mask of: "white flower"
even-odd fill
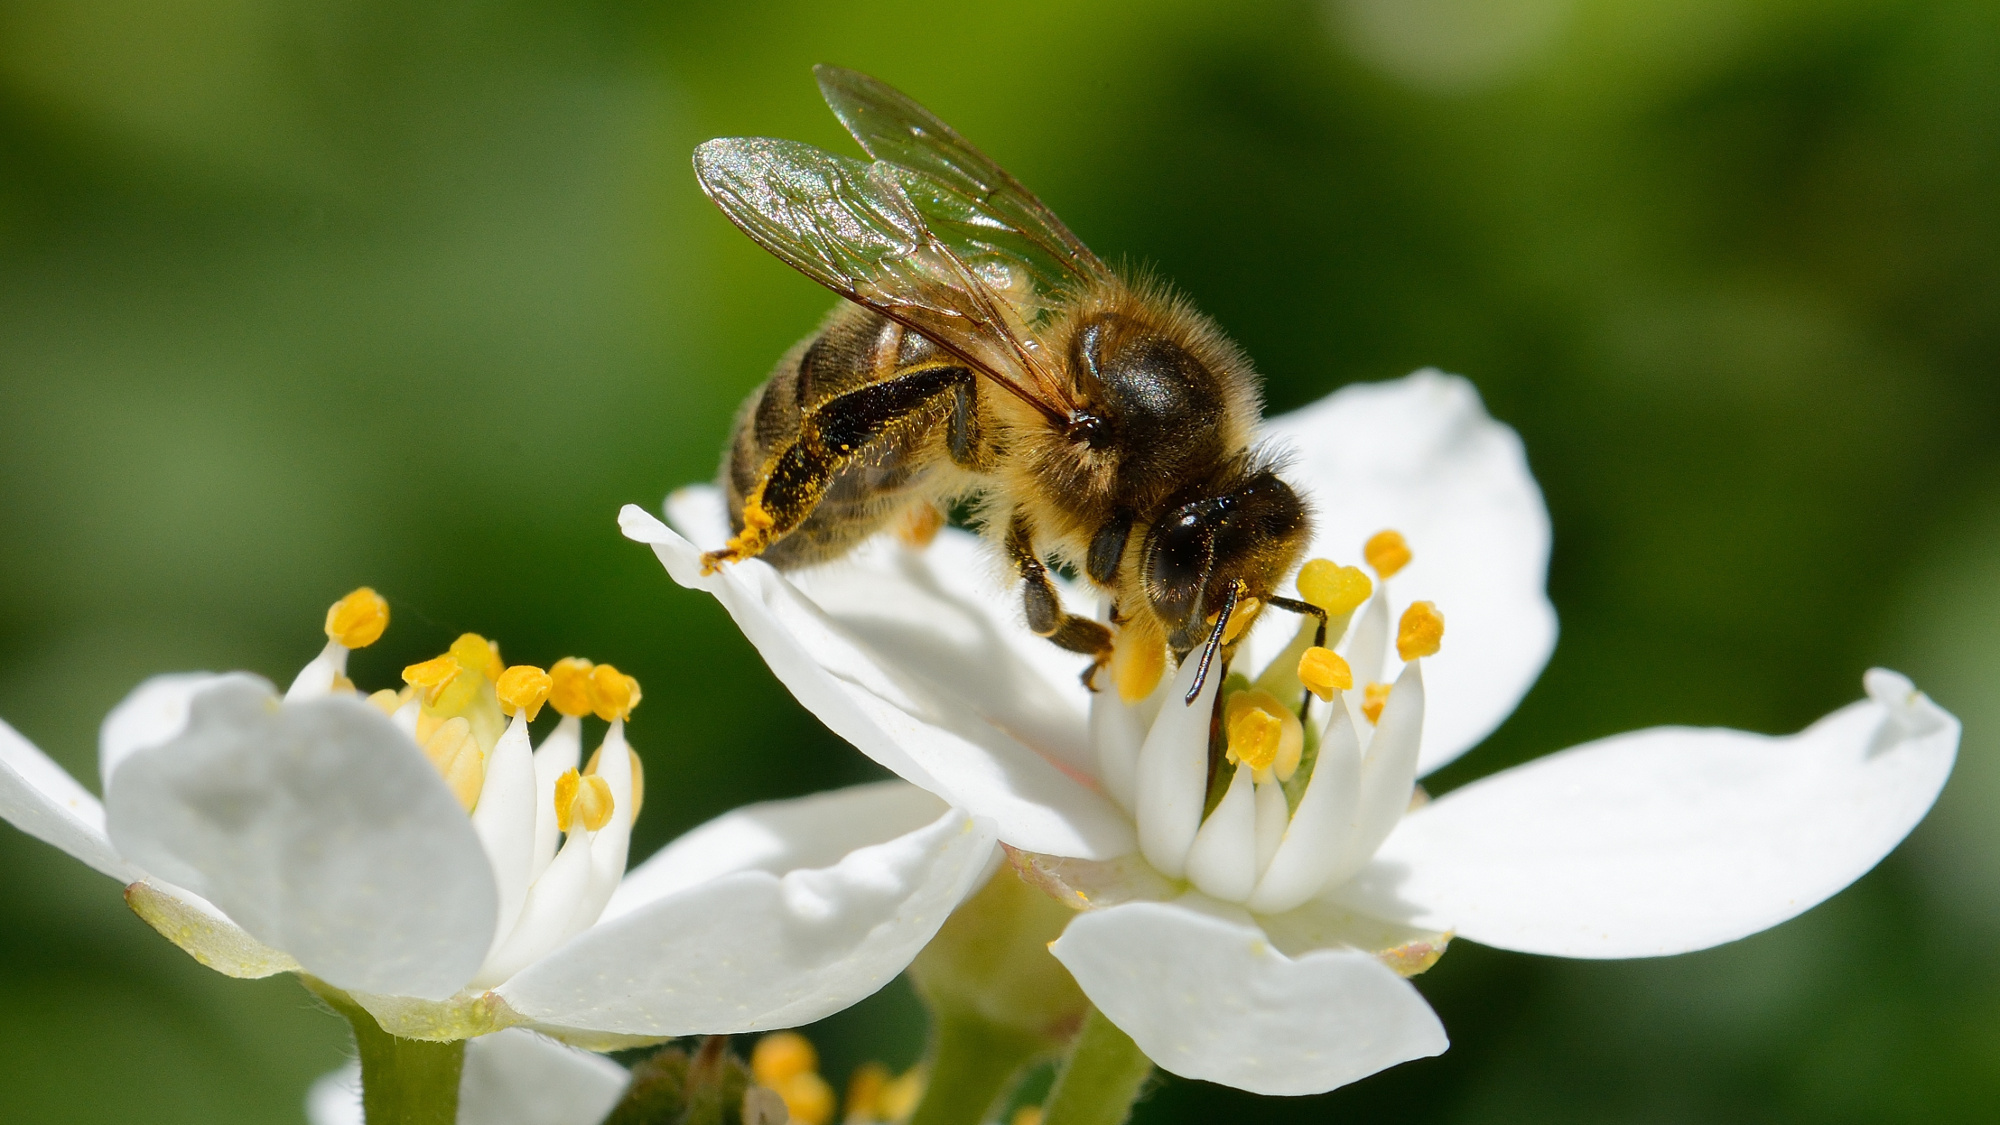
[[[329,611],[329,644],[282,697],[252,674],[158,676],[140,687],[106,718],[100,743],[104,804],[11,728],[0,722],[0,816],[123,883],[133,910],[208,967],[243,978],[297,970],[348,994],[390,1033],[412,1039],[459,1040],[521,1023],[581,1045],[792,1026],[826,1016],[874,992],[905,967],[991,862],[992,832],[922,790],[896,781],[738,809],[688,833],[627,874],[625,848],[646,789],[624,732],[638,684],[608,666],[566,659],[550,675],[528,665],[502,669],[496,646],[468,633],[446,655],[405,670],[412,687],[363,699],[344,677],[348,648],[372,642],[387,622],[387,604],[363,589]],[[547,698],[564,716],[538,749],[531,749],[527,723]],[[601,747],[579,774],[585,714],[609,721]]]
[[[468,1042],[460,1081],[457,1120],[465,1125],[598,1125],[620,1100],[630,1075],[622,1066],[606,1058],[556,1043],[523,1029],[512,1028]],[[350,1063],[317,1079],[306,1095],[306,1114],[309,1125],[363,1125],[361,1073],[358,1063]]]
[[[1652,729],[1591,743],[1479,781],[1425,805],[1413,782],[1476,744],[1510,712],[1548,659],[1556,626],[1545,592],[1548,519],[1515,434],[1486,415],[1468,382],[1425,371],[1389,384],[1353,387],[1267,424],[1266,435],[1297,452],[1288,475],[1316,510],[1315,556],[1348,556],[1386,527],[1404,532],[1415,559],[1376,588],[1345,643],[1355,689],[1313,709],[1318,758],[1289,795],[1275,776],[1289,763],[1265,755],[1221,780],[1226,796],[1204,821],[1209,716],[1222,676],[1212,675],[1193,708],[1181,703],[1194,663],[1136,707],[1108,691],[1086,698],[1075,659],[1030,634],[974,538],[948,532],[922,554],[881,540],[842,564],[785,576],[755,560],[702,576],[698,547],[634,507],[621,516],[627,536],[650,543],[679,583],[715,594],[790,689],[836,732],[909,780],[996,824],[1020,871],[1082,911],[1052,948],[1098,1008],[1166,1070],[1265,1094],[1319,1092],[1447,1046],[1437,1018],[1401,975],[1427,968],[1454,934],[1509,949],[1578,957],[1640,957],[1699,949],[1753,933],[1806,910],[1868,870],[1922,818],[1950,770],[1958,723],[1892,672],[1867,676],[1868,697],[1785,739],[1722,730]],[[1450,617],[1442,652],[1402,664],[1388,649],[1390,627],[1420,597]],[[669,515],[703,547],[726,535],[714,493],[692,488],[669,499]],[[1236,659],[1240,668],[1263,669],[1290,631],[1268,610]],[[1377,722],[1364,712],[1363,685],[1394,682]],[[1296,648],[1269,672],[1288,675]]]

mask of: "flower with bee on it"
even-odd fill
[[[600,1048],[679,1035],[757,1030],[815,1020],[872,994],[908,964],[991,860],[991,831],[917,788],[895,781],[742,808],[697,827],[627,873],[629,834],[646,798],[645,775],[624,731],[641,695],[637,681],[608,665],[567,658],[547,669],[503,663],[496,644],[466,633],[444,654],[404,669],[405,687],[364,696],[346,676],[349,651],[376,642],[388,623],[388,603],[366,587],[340,600],[326,616],[327,645],[282,694],[250,673],[162,675],[141,685],[105,719],[101,740],[102,802],[10,727],[0,722],[0,816],[124,884],[131,909],[206,966],[239,978],[295,971],[337,1006],[354,1004],[394,1037],[450,1043],[520,1025],[575,1044]],[[562,716],[536,747],[528,726],[545,704]],[[584,722],[603,722],[601,745],[584,758]]]
[[[1234,675],[1211,674],[1190,702],[1197,660],[1162,678],[1143,668],[1123,693],[1119,663],[1161,660],[1152,647],[1113,655],[1113,684],[1086,696],[1067,663],[1023,629],[969,534],[944,532],[922,553],[879,540],[840,565],[786,574],[753,563],[703,576],[699,550],[727,534],[718,499],[698,489],[676,494],[668,511],[694,542],[629,506],[622,517],[627,536],[651,544],[677,582],[715,594],[791,690],[838,733],[902,776],[995,823],[1018,872],[1078,911],[1051,948],[1096,1007],[1165,1070],[1271,1095],[1319,1092],[1447,1047],[1443,1026],[1405,977],[1428,968],[1454,936],[1514,950],[1587,958],[1654,956],[1709,947],[1773,926],[1834,894],[1877,863],[1925,814],[1953,765],[1959,724],[1894,672],[1870,671],[1865,698],[1786,738],[1674,727],[1632,732],[1535,760],[1426,802],[1416,780],[1477,744],[1516,706],[1552,651],[1556,624],[1545,591],[1549,520],[1515,434],[1486,415],[1469,383],[1428,371],[1391,384],[1353,387],[1269,424],[1267,435],[1294,447],[1289,473],[1318,515],[1313,557],[1364,555],[1375,575],[1317,560],[1299,573],[1296,593],[1330,618],[1323,645],[1310,618],[1290,637],[1266,626],[1241,639]]]

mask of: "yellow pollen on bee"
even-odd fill
[[[598,664],[591,669],[588,680],[588,692],[593,712],[604,721],[627,718],[640,701],[642,695],[637,680],[621,673],[611,664]]]
[[[1224,719],[1228,759],[1251,767],[1261,782],[1274,776],[1281,781],[1289,780],[1298,767],[1304,745],[1303,728],[1298,718],[1271,693],[1256,688],[1232,693],[1225,704]]]
[[[464,671],[459,663],[448,653],[427,661],[408,666],[402,671],[402,679],[421,693],[426,704],[434,703],[439,695]]]
[[[592,713],[589,684],[594,665],[590,660],[577,657],[565,657],[555,662],[549,670],[552,683],[548,702],[562,715],[579,718]]]
[[[1353,685],[1352,671],[1346,660],[1331,650],[1324,647],[1315,646],[1307,649],[1300,657],[1297,672],[1300,681],[1306,688],[1323,701],[1330,701],[1335,692],[1351,689]]]
[[[1120,626],[1115,637],[1111,663],[1112,679],[1121,699],[1129,704],[1148,698],[1153,692],[1164,674],[1167,656],[1165,640],[1155,620],[1149,612]]]
[[[1403,535],[1396,530],[1384,530],[1371,537],[1364,546],[1364,558],[1380,577],[1386,580],[1404,568],[1412,559],[1412,553]]]
[[[388,716],[393,716],[403,703],[399,693],[387,689],[383,689],[373,693],[367,697],[366,701]]]
[[[633,807],[632,813],[635,820],[643,809],[643,801],[645,788],[643,763],[640,757],[628,742],[627,746],[631,784]],[[583,769],[584,775],[593,775],[599,772],[599,764],[603,749],[601,744],[591,755]]]
[[[1301,598],[1333,616],[1350,613],[1368,599],[1373,590],[1373,582],[1357,567],[1339,565],[1327,559],[1312,559],[1302,567],[1296,582]]]
[[[439,724],[422,743],[423,752],[444,779],[449,789],[468,812],[477,802],[484,777],[484,753],[473,736],[470,723],[462,717],[452,717]]]
[[[1378,723],[1382,712],[1390,696],[1392,684],[1377,682],[1365,685],[1362,712],[1370,723]]]
[[[549,696],[553,680],[548,673],[535,666],[520,665],[507,668],[495,682],[496,695],[504,714],[524,713],[526,718],[531,721],[536,718],[542,706]]]
[[[505,669],[497,643],[473,633],[465,633],[455,640],[449,650],[449,655],[466,670],[478,673],[490,681],[497,681]]]
[[[365,648],[378,640],[389,624],[389,603],[371,588],[364,586],[353,591],[332,605],[327,612],[324,629],[329,639],[349,649]]]
[[[1406,662],[1434,655],[1440,650],[1444,629],[1444,618],[1432,602],[1420,601],[1412,604],[1403,615],[1398,628],[1397,649],[1400,658]]]

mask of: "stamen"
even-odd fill
[[[440,724],[423,743],[423,751],[461,804],[469,812],[476,805],[484,779],[484,753],[473,736],[470,723],[462,717],[453,717]]]
[[[555,662],[549,670],[552,680],[549,702],[563,716],[579,718],[592,712],[589,690],[589,681],[594,665],[590,660],[574,657],[565,657]]]
[[[1263,604],[1260,598],[1248,597],[1240,600],[1223,634],[1223,644],[1232,644],[1254,623]]]
[[[498,644],[473,633],[465,633],[455,640],[449,650],[449,654],[466,670],[479,673],[491,681],[497,681],[506,666],[501,659]]]
[[[1289,779],[1296,772],[1303,752],[1304,734],[1300,720],[1271,693],[1257,689],[1234,691],[1228,696],[1224,711],[1228,759],[1250,766],[1257,780],[1264,781],[1274,776],[1281,782]]]
[[[1111,666],[1113,679],[1120,697],[1126,704],[1134,704],[1151,696],[1163,675],[1166,665],[1166,644],[1156,619],[1147,611],[1119,626],[1114,642]]]
[[[1364,701],[1362,707],[1362,712],[1370,723],[1378,723],[1382,712],[1390,696],[1392,684],[1376,682],[1367,684],[1364,690]]]
[[[803,1125],[824,1125],[834,1116],[834,1095],[832,1089],[817,1072],[817,1054],[808,1040],[794,1032],[780,1032],[764,1036],[753,1049],[751,1063],[752,1075],[759,1084],[776,1091],[784,1101],[792,1120]]]
[[[549,695],[553,681],[551,676],[538,667],[521,665],[507,668],[496,681],[496,694],[504,714],[511,716],[518,712],[524,713],[528,721],[533,721]]]
[[[569,769],[557,777],[554,793],[554,805],[559,831],[566,833],[570,831],[571,823],[571,814],[580,784],[580,776],[577,770]]]
[[[588,692],[594,714],[606,721],[628,718],[641,699],[641,692],[637,680],[621,673],[611,664],[598,664],[591,670],[588,683]]]
[[[1433,655],[1439,651],[1444,631],[1444,619],[1433,603],[1424,600],[1411,604],[1400,620],[1397,641],[1398,654],[1404,662]]]
[[[844,1100],[849,1120],[859,1119],[864,1121],[891,1120],[880,1110],[883,1096],[892,1079],[889,1070],[880,1062],[870,1061],[862,1064],[851,1073]]]
[[[459,663],[448,653],[427,661],[409,666],[403,670],[402,677],[406,683],[419,690],[426,705],[435,704],[439,695],[464,671]]]
[[[1380,577],[1386,580],[1401,570],[1411,561],[1413,556],[1402,533],[1392,530],[1385,530],[1370,538],[1364,546],[1364,558]]]
[[[1323,701],[1330,701],[1335,692],[1351,689],[1353,685],[1352,671],[1346,660],[1330,649],[1316,646],[1306,650],[1299,660],[1297,673],[1302,685]]]
[[[594,832],[602,829],[609,822],[614,809],[614,800],[609,784],[604,778],[593,775],[579,778],[570,811],[572,825],[580,821],[584,829]]]
[[[643,809],[644,787],[644,772],[642,760],[630,743],[628,738],[626,742],[630,767],[633,807],[633,816],[635,820]],[[596,775],[599,771],[599,764],[603,749],[602,744],[593,752],[583,768],[583,775]]]
[[[1296,581],[1301,597],[1332,616],[1350,613],[1368,599],[1373,589],[1373,583],[1359,568],[1339,565],[1325,559],[1312,559],[1303,566]]]
[[[371,588],[364,586],[353,591],[332,605],[327,612],[324,629],[329,639],[349,649],[365,648],[378,640],[389,623],[389,604]]]

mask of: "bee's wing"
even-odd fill
[[[1025,323],[1034,312],[1033,299],[1004,296],[972,264],[938,237],[905,188],[912,173],[882,162],[866,163],[791,141],[760,138],[722,138],[699,145],[693,159],[703,191],[753,240],[812,279],[923,334],[1060,423],[1075,410],[1075,400],[1042,360]],[[1006,287],[1012,276],[997,279]]]
[[[861,147],[874,158],[920,174],[906,189],[939,236],[976,254],[989,253],[1009,258],[1028,268],[1043,294],[1111,280],[1112,272],[1052,211],[1002,168],[928,110],[889,85],[860,72],[822,64],[814,69],[824,100]]]

